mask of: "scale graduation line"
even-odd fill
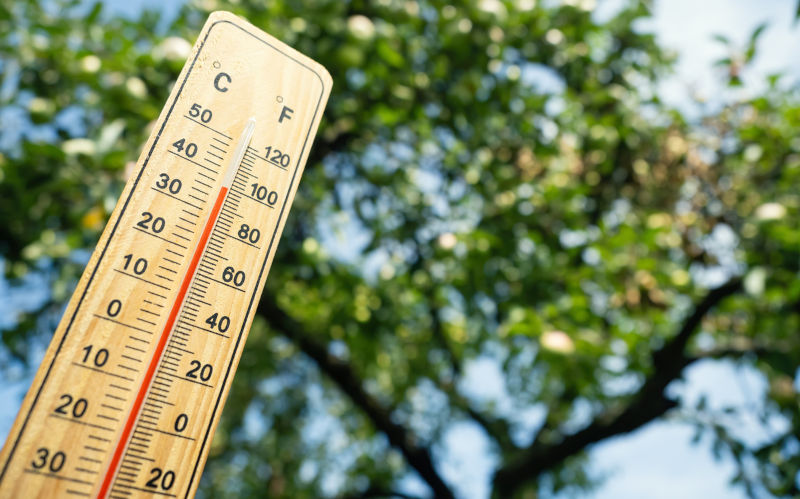
[[[248,121],[223,179],[222,185],[212,209],[207,218],[201,237],[183,280],[177,296],[172,307],[165,326],[159,338],[157,346],[124,427],[98,494],[98,499],[105,499],[109,491],[122,457],[129,444],[131,434],[141,411],[143,403],[153,381],[156,369],[161,362],[167,342],[175,324],[178,315],[184,305],[188,291],[197,273],[197,268],[217,219],[247,147],[252,138],[255,127],[255,118],[251,117]]]

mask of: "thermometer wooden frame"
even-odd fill
[[[212,13],[179,77],[68,306],[0,455],[0,497],[193,497],[268,272],[333,82],[324,67],[230,13]]]

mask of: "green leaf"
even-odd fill
[[[85,21],[87,26],[90,26],[96,23],[98,20],[103,7],[103,1],[96,1],[87,16]]]
[[[731,40],[725,35],[721,34],[712,34],[712,39],[726,46],[728,46],[731,44]]]
[[[762,23],[751,33],[748,44],[745,51],[745,62],[748,63],[752,61],[755,56],[757,47],[757,41],[768,26],[766,23]]]

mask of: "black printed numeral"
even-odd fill
[[[42,469],[47,467],[51,473],[56,473],[62,469],[66,460],[66,456],[64,452],[60,451],[55,452],[51,457],[50,452],[47,448],[42,447],[36,450],[36,458],[31,462],[31,466],[36,469]]]
[[[172,144],[179,153],[183,153],[187,158],[193,158],[197,154],[198,148],[196,144],[191,142],[187,142],[185,138],[181,138]]]
[[[233,267],[229,266],[224,269],[222,276],[222,280],[226,283],[232,283],[236,286],[242,286],[245,280],[245,273],[242,271],[236,271]]]
[[[254,228],[250,228],[248,224],[242,224],[240,228],[237,233],[238,237],[243,240],[248,241],[253,244],[257,243],[260,238],[260,231]]]
[[[250,196],[260,201],[265,201],[269,205],[273,206],[277,203],[279,195],[276,191],[271,191],[266,187],[257,183],[251,184],[252,191]]]
[[[76,419],[81,418],[86,412],[88,408],[88,401],[83,398],[74,399],[70,394],[62,394],[59,398],[63,403],[55,408],[54,412],[62,415],[71,416]]]
[[[291,161],[289,155],[285,153],[278,149],[269,146],[265,148],[266,149],[265,158],[272,163],[279,165],[284,168],[288,167]]]
[[[142,229],[146,230],[151,231],[156,234],[160,233],[164,230],[165,226],[165,219],[161,217],[156,217],[151,213],[146,211],[141,214],[142,218],[136,225]]]
[[[182,182],[177,178],[171,178],[167,173],[162,173],[159,175],[159,179],[156,183],[156,187],[163,190],[168,190],[172,194],[176,194],[180,191],[182,186]]]
[[[213,367],[209,364],[203,364],[199,361],[193,360],[189,363],[192,367],[186,374],[187,378],[198,379],[198,378],[203,381],[207,381],[211,378],[213,371]]]
[[[177,433],[183,432],[186,428],[188,424],[188,415],[182,412],[176,419],[174,424],[174,428]]]
[[[166,490],[164,491],[171,489],[175,481],[175,474],[173,471],[169,470],[165,472],[160,468],[151,468],[151,478],[146,482],[146,486],[152,488]]]
[[[216,329],[220,332],[224,333],[229,329],[230,325],[230,318],[227,316],[221,316],[220,317],[218,313],[214,313],[206,319],[205,323],[209,325],[210,329]]]
[[[210,122],[212,118],[212,111],[209,109],[203,109],[199,104],[195,103],[191,107],[189,111],[189,115],[195,118],[199,118],[201,122],[206,123]]]
[[[130,266],[136,275],[142,275],[146,271],[148,264],[147,260],[143,258],[134,259],[133,254],[128,254],[122,258],[126,261],[122,269],[127,271]]]
[[[84,353],[82,361],[83,363],[87,363],[91,360],[95,367],[103,367],[107,363],[109,356],[109,351],[103,347],[99,349],[92,355],[94,349],[94,345],[88,345],[82,349]]]

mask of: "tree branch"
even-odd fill
[[[512,452],[519,451],[520,447],[514,443],[511,437],[511,424],[504,418],[485,413],[475,407],[473,402],[463,395],[459,393],[455,383],[447,383],[437,382],[436,386],[447,396],[451,404],[483,429],[487,436],[493,439],[504,455]]]
[[[273,297],[265,292],[258,309],[258,313],[264,316],[272,327],[290,340],[305,354],[313,360],[318,366],[351,400],[354,404],[362,410],[377,429],[385,434],[392,446],[401,451],[407,461],[429,485],[436,497],[453,498],[452,492],[435,469],[429,449],[419,443],[419,438],[409,429],[394,422],[392,418],[393,408],[382,403],[366,392],[360,379],[350,364],[328,353],[327,348],[305,331],[301,325],[277,306]]]
[[[742,283],[740,279],[734,278],[725,284],[710,291],[700,303],[696,305],[694,311],[685,321],[678,334],[653,354],[654,372],[663,371],[671,375],[671,379],[676,378],[682,369],[688,365],[689,358],[685,354],[686,346],[700,324],[704,316],[723,299],[741,290]]]
[[[778,356],[788,358],[792,355],[792,348],[790,344],[784,342],[766,343],[758,342],[750,338],[734,338],[733,342],[697,352],[689,356],[689,363],[705,359],[741,358],[747,356],[754,356],[758,358],[773,356]]]
[[[459,378],[463,373],[462,365],[458,356],[451,346],[449,341],[444,332],[442,323],[439,317],[439,308],[435,304],[436,298],[432,289],[428,289],[425,293],[428,308],[428,312],[431,322],[431,331],[433,336],[447,354],[452,368],[454,377]]]
[[[639,391],[628,404],[615,407],[598,416],[585,428],[573,434],[564,436],[561,440],[551,443],[534,440],[531,445],[500,468],[495,474],[493,481],[496,496],[509,497],[522,486],[535,480],[543,473],[556,467],[569,457],[575,455],[598,441],[635,430],[661,416],[669,410],[677,406],[677,402],[667,397],[663,392],[668,384],[679,376],[682,371],[693,359],[685,354],[686,346],[707,313],[725,298],[741,290],[741,280],[734,279],[723,285],[710,291],[695,307],[675,336],[653,354],[653,371]]]

